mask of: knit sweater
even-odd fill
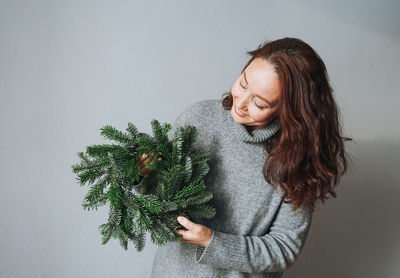
[[[217,209],[215,218],[196,222],[210,228],[213,232],[211,240],[206,247],[184,242],[170,242],[158,248],[153,263],[152,278],[209,277],[282,277],[284,271],[295,262],[303,247],[312,221],[312,212],[303,206],[293,212],[290,204],[283,203],[283,191],[277,186],[277,190],[266,182],[262,173],[262,168],[267,154],[263,147],[263,142],[280,129],[279,121],[275,121],[260,129],[248,131],[244,125],[235,121],[231,115],[230,110],[224,110],[220,99],[208,99],[193,103],[179,115],[173,124],[168,136],[172,140],[177,127],[191,125],[197,127],[198,135],[195,146],[198,150],[209,152],[211,157],[209,162],[210,170],[204,178],[205,184],[215,197],[209,203]]]

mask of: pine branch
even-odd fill
[[[137,129],[133,124],[129,122],[128,124],[128,128],[126,129],[128,132],[129,139],[132,141],[135,141],[138,136],[139,133]]]
[[[188,206],[200,205],[205,203],[211,200],[213,196],[212,192],[204,190],[205,191],[200,192],[197,194],[189,197],[182,202],[180,203],[181,207],[185,207],[186,208]]]
[[[172,126],[167,123],[161,124],[156,120],[151,121],[153,136],[139,132],[133,124],[128,123],[127,133],[121,132],[110,126],[106,126],[101,129],[101,134],[107,139],[115,140],[117,144],[99,144],[86,147],[86,153],[81,152],[77,153],[82,162],[72,165],[72,169],[81,185],[87,183],[92,185],[84,198],[82,205],[85,209],[96,209],[101,205],[109,204],[109,213],[108,222],[99,226],[99,230],[102,236],[102,244],[107,243],[110,238],[118,239],[123,249],[127,250],[129,241],[133,242],[136,249],[140,251],[144,248],[146,232],[150,232],[153,243],[161,246],[169,241],[178,241],[182,238],[173,231],[182,227],[176,220],[177,216],[212,218],[215,213],[215,209],[206,203],[212,199],[212,193],[206,189],[203,178],[209,170],[207,162],[210,158],[209,153],[195,150],[195,141],[198,135],[195,126],[179,127],[175,132],[175,137],[170,141],[167,135]],[[153,154],[145,163],[151,170],[148,176],[142,177],[138,158],[144,153]]]
[[[182,132],[182,136],[183,142],[185,142],[182,149],[185,154],[190,154],[194,148],[194,144],[196,140],[198,135],[198,131],[197,130],[194,126],[189,126],[185,129],[184,130],[181,126]]]
[[[104,192],[105,187],[106,187],[108,182],[106,178],[102,178],[94,185],[90,188],[88,192],[84,198],[84,203],[81,205],[85,208],[84,209],[88,208],[89,211],[91,209],[89,208],[96,209],[97,211],[97,207],[103,205],[106,200],[106,196],[107,197]]]
[[[188,207],[187,210],[189,214],[193,217],[197,217],[210,219],[214,217],[216,213],[216,212],[215,208],[210,206],[211,205],[203,204],[201,205]]]
[[[101,128],[100,128],[102,136],[107,139],[116,141],[123,144],[128,144],[131,140],[131,138],[126,134],[120,131],[109,125],[107,125]]]
[[[96,157],[100,158],[105,157],[107,153],[112,153],[116,158],[119,157],[123,157],[129,155],[129,152],[123,147],[118,145],[98,144],[96,145],[92,145],[87,147],[87,153],[92,157]]]
[[[185,187],[180,191],[173,197],[173,200],[185,199],[202,191],[206,189],[203,181],[195,183],[192,183]]]

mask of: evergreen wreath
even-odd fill
[[[203,179],[209,170],[208,162],[210,158],[210,153],[196,150],[194,144],[198,136],[198,132],[195,126],[178,127],[172,140],[166,136],[172,125],[168,123],[161,124],[154,118],[151,122],[153,136],[144,133],[140,133],[132,123],[128,123],[127,133],[121,132],[108,124],[100,129],[103,137],[119,144],[103,144],[87,146],[85,152],[78,152],[81,162],[72,166],[73,172],[77,174],[77,179],[82,187],[86,183],[91,186],[82,203],[83,208],[90,210],[109,203],[109,213],[108,222],[99,226],[99,230],[102,236],[102,244],[106,244],[110,238],[119,239],[121,246],[127,251],[128,240],[132,240],[137,251],[141,251],[145,244],[146,231],[151,233],[151,239],[154,244],[163,245],[170,241],[180,241],[182,235],[175,233],[175,229],[186,229],[177,222],[177,216],[182,215],[197,221],[201,218],[212,219],[216,214],[215,208],[206,203],[213,198],[212,191],[207,190]],[[140,169],[139,157],[150,153],[154,154],[145,165],[151,170],[148,176],[143,176]]]

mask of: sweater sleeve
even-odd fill
[[[303,247],[311,224],[312,216],[312,212],[303,206],[299,207],[295,212],[291,211],[291,204],[286,204],[282,202],[279,210],[269,232],[261,236],[244,236],[220,232],[214,229],[211,241],[205,248],[201,246],[197,246],[195,250],[195,259],[198,263],[212,265],[212,267],[233,269],[242,272],[252,273],[261,272],[282,272],[292,265],[299,255]]]

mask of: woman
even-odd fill
[[[198,130],[197,149],[211,153],[209,173],[205,176],[205,183],[214,196],[211,202],[217,212],[215,218],[197,223],[180,216],[177,221],[188,230],[175,230],[182,235],[182,242],[172,242],[159,247],[153,262],[152,277],[281,277],[284,271],[295,262],[304,246],[317,200],[325,201],[328,193],[336,197],[333,188],[347,171],[348,158],[344,148],[344,141],[352,139],[341,136],[338,108],[334,100],[325,66],[318,54],[307,43],[295,38],[285,38],[261,44],[256,50],[247,52],[251,57],[229,92],[224,94],[222,102],[217,99],[199,101],[191,105],[179,115],[169,133],[171,137],[178,126],[194,125]]]

